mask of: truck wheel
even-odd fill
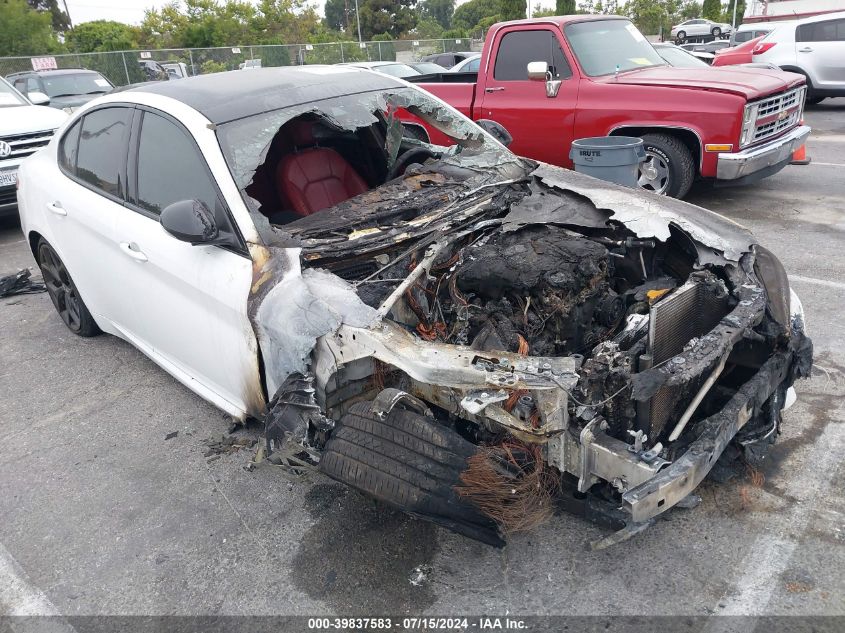
[[[73,333],[83,337],[90,337],[98,335],[101,331],[81,297],[63,262],[47,241],[41,238],[36,249],[37,261],[43,277],[47,291],[54,306],[64,323]]]
[[[693,157],[686,145],[677,138],[671,135],[659,134],[646,134],[642,137],[646,158],[644,162],[640,164],[639,171],[638,183],[641,188],[660,194],[676,198],[683,198],[688,192],[692,184],[695,174],[695,165]]]
[[[719,38],[721,34],[721,29],[718,27],[714,27],[711,31],[711,35],[715,38]]]
[[[471,503],[457,494],[453,487],[461,483],[461,475],[468,467],[467,460],[478,452],[478,448],[452,430],[423,415],[397,408],[382,419],[372,411],[370,402],[360,402],[352,405],[335,427],[320,459],[319,469],[325,474],[395,508],[440,525],[458,533],[494,546],[505,545],[495,522],[483,514]]]

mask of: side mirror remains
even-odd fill
[[[191,243],[192,245],[213,243],[217,240],[219,233],[213,214],[204,203],[198,200],[182,200],[168,206],[161,212],[160,223],[165,230],[179,240]]]
[[[513,138],[504,126],[494,120],[488,119],[479,119],[476,123],[483,129],[506,147],[512,143]]]

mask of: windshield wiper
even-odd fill
[[[85,95],[94,94],[103,94],[107,92],[109,92],[105,90],[96,90],[92,91],[84,93]]]
[[[65,97],[67,97],[80,96],[76,93],[67,93],[65,94],[48,95],[51,99]]]

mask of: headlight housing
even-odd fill
[[[740,140],[740,146],[743,147],[750,143],[753,139],[756,124],[758,108],[758,104],[746,104],[743,114],[742,130]]]
[[[755,245],[755,252],[754,273],[762,284],[768,297],[768,305],[772,318],[788,332],[790,331],[790,301],[791,297],[788,277],[782,264],[774,254],[763,246]]]

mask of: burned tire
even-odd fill
[[[467,460],[478,452],[477,447],[450,429],[423,415],[396,408],[382,420],[372,412],[370,403],[355,403],[336,425],[321,457],[319,468],[325,474],[395,508],[440,525],[465,536],[499,547],[504,544],[497,525],[468,501],[459,497],[454,489],[468,465]]]
[[[90,337],[98,335],[101,331],[81,297],[63,262],[47,241],[42,238],[38,243],[36,251],[36,258],[44,280],[45,285],[51,300],[60,317],[70,331],[82,337]]]
[[[676,198],[683,198],[688,192],[692,185],[696,171],[695,163],[692,154],[689,149],[681,140],[674,136],[666,134],[655,133],[642,135],[643,146],[647,159],[639,165],[638,184],[642,189]]]

